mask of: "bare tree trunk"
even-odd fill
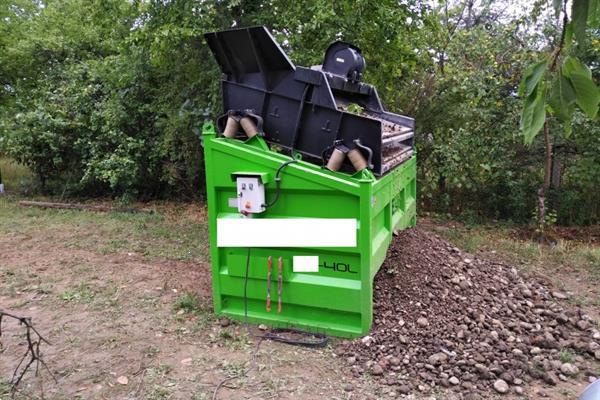
[[[542,240],[545,238],[547,207],[546,209],[546,195],[550,187],[551,181],[553,157],[553,153],[552,144],[550,138],[550,130],[548,120],[545,120],[543,131],[544,136],[545,154],[544,177],[543,184],[538,191],[538,219],[541,230],[539,239]]]

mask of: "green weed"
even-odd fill
[[[199,298],[195,294],[189,293],[185,293],[175,302],[173,306],[175,310],[183,310],[188,313],[199,313],[203,311],[200,306]]]
[[[559,358],[562,363],[572,363],[574,359],[574,357],[572,353],[570,351],[566,350],[561,350],[559,354]]]

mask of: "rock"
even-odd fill
[[[566,293],[558,291],[554,291],[552,292],[551,293],[552,297],[559,300],[564,300],[568,299],[568,297]]]
[[[372,344],[373,340],[373,338],[371,336],[367,335],[361,339],[362,344],[364,344],[366,346],[370,346]]]
[[[181,364],[184,365],[188,366],[192,364],[192,358],[185,358],[180,361]]]
[[[560,368],[561,372],[565,375],[568,376],[572,376],[576,375],[579,372],[578,367],[570,363],[564,363]]]
[[[513,383],[514,381],[514,377],[511,373],[507,372],[505,372],[500,375],[500,379],[505,381],[508,383]]]
[[[514,389],[515,393],[519,395],[522,395],[524,393],[523,388],[519,386],[515,386]]]
[[[565,313],[560,313],[556,318],[557,322],[564,324],[568,322],[569,320]]]
[[[391,357],[389,360],[389,363],[393,366],[399,366],[401,364],[401,360],[399,358],[395,357]]]
[[[559,374],[574,382],[570,374],[576,365],[587,373],[588,354],[600,360],[600,333],[592,320],[579,308],[557,299],[561,297],[533,276],[521,276],[510,266],[477,258],[469,266],[463,261],[467,254],[451,252],[453,247],[437,236],[417,227],[400,233],[392,242],[381,273],[376,275],[373,285],[373,327],[370,334],[360,339],[342,342],[343,352],[339,354],[347,360],[352,378],[367,374],[383,391],[378,392],[378,398],[386,399],[391,391],[400,397],[416,392],[425,398],[444,388],[451,388],[448,392],[464,400],[469,396],[480,399],[506,394],[517,397],[524,392],[536,399],[535,387],[559,384]],[[573,368],[565,367],[559,359],[562,349],[579,354],[569,361]],[[358,386],[354,383],[353,397],[358,395]],[[385,274],[392,269],[395,274]],[[587,382],[587,375],[580,374]]]
[[[590,325],[588,321],[586,320],[580,320],[578,321],[577,322],[577,327],[582,330],[586,330],[588,329]]]
[[[555,386],[558,382],[557,377],[551,372],[546,372],[548,373],[544,373],[542,376],[543,381],[549,385]]]
[[[445,363],[448,359],[448,357],[445,353],[441,352],[431,355],[428,359],[429,363],[433,365],[437,365]]]
[[[269,328],[266,325],[262,324],[261,324],[258,326],[259,330],[265,331]]]
[[[487,378],[489,375],[489,369],[485,365],[478,363],[476,363],[474,367],[479,373],[482,377]]]
[[[411,392],[411,388],[407,385],[401,385],[396,389],[402,394],[409,394]]]
[[[499,379],[495,381],[493,385],[494,389],[499,393],[504,394],[508,392],[509,388],[509,387],[508,383],[501,379]]]
[[[522,350],[521,350],[517,348],[516,348],[512,350],[512,352],[514,355],[518,357],[523,355],[523,354]]]
[[[127,377],[128,376],[120,376],[117,378],[117,382],[122,385],[127,385],[129,381]]]
[[[223,327],[228,327],[231,323],[231,321],[229,319],[225,318],[221,318],[219,321],[220,326]]]
[[[371,374],[378,376],[383,374],[384,371],[381,365],[377,364],[374,364],[371,369]]]
[[[353,391],[354,390],[354,386],[350,383],[346,383],[345,385],[344,383],[343,389],[344,391],[349,392]]]

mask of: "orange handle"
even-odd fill
[[[273,265],[273,261],[272,256],[268,256],[268,263],[267,284],[267,292],[266,307],[266,311],[269,312],[271,311],[271,298],[270,294],[271,288],[271,281]]]
[[[281,313],[282,307],[282,295],[281,297],[282,291],[282,272],[283,262],[282,257],[279,257],[278,260],[278,313]]]

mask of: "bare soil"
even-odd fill
[[[103,255],[87,251],[55,246],[31,245],[32,237],[0,235],[0,265],[0,308],[32,318],[35,326],[51,343],[42,347],[44,357],[59,383],[54,383],[49,374],[42,372],[39,379],[28,373],[22,387],[21,397],[40,396],[43,390],[46,399],[211,399],[218,383],[225,378],[241,374],[250,367],[257,340],[252,336],[258,333],[253,327],[249,335],[244,326],[232,324],[224,328],[211,312],[210,265],[202,262],[149,261],[134,252]],[[354,381],[352,393],[344,391],[343,364],[339,363],[330,349],[316,351],[263,341],[256,355],[256,367],[245,376],[227,382],[218,394],[218,399],[281,399],[362,398],[379,390],[366,380]],[[0,376],[8,381],[25,348],[22,328],[6,319],[0,353]],[[195,293],[200,300],[200,309],[190,313],[178,311],[173,307],[185,293]],[[127,384],[118,383],[119,377],[127,377]],[[0,398],[8,398],[8,393],[0,392]]]
[[[178,247],[188,246],[189,231],[180,241],[170,224],[159,230],[143,217],[123,218],[123,232],[118,218],[110,221],[103,213],[79,218],[79,212],[35,211],[21,212],[11,207],[0,211],[0,216],[10,217],[13,225],[28,228],[0,230],[0,308],[16,314],[32,317],[34,324],[51,343],[42,347],[44,358],[56,377],[57,383],[44,371],[36,378],[31,372],[26,376],[17,398],[63,399],[211,399],[218,384],[229,377],[217,394],[218,399],[373,399],[402,397],[397,382],[392,384],[369,372],[355,374],[343,353],[348,343],[333,338],[329,347],[316,350],[263,341],[258,348],[258,329],[233,323],[224,323],[213,315],[211,302],[210,267],[202,252],[192,252],[190,257]],[[414,258],[424,259],[434,267],[440,258],[427,255],[431,246],[425,241],[418,247],[405,246],[402,238],[397,238],[382,273],[394,268],[415,290],[397,298],[413,306],[430,294],[416,278]],[[0,343],[0,399],[9,398],[8,382],[25,348],[24,329],[6,320]],[[526,395],[536,399],[541,392],[552,399],[573,398],[583,389],[589,368],[579,364],[580,374],[552,387],[536,380],[524,386]],[[468,390],[457,391],[438,386],[422,392],[416,380],[407,399],[468,399]],[[170,218],[192,220],[203,218],[203,212],[184,210],[173,211],[166,207],[159,212]],[[376,310],[375,333],[384,320],[397,318],[378,306]],[[140,245],[144,229],[156,229],[157,236]],[[415,341],[418,333],[433,339],[437,330],[419,329],[409,338]],[[36,229],[32,217],[59,215],[61,219],[47,219]],[[376,292],[379,299],[392,295],[379,282]],[[130,222],[143,232],[131,231],[136,241],[126,241]],[[496,392],[480,392],[480,398],[495,398]],[[113,230],[117,235],[113,239],[102,236]],[[183,304],[191,296],[197,303]],[[512,393],[502,398],[522,398]],[[428,227],[418,235],[430,235]],[[419,312],[402,317],[407,321]],[[432,318],[432,325],[443,327]]]

